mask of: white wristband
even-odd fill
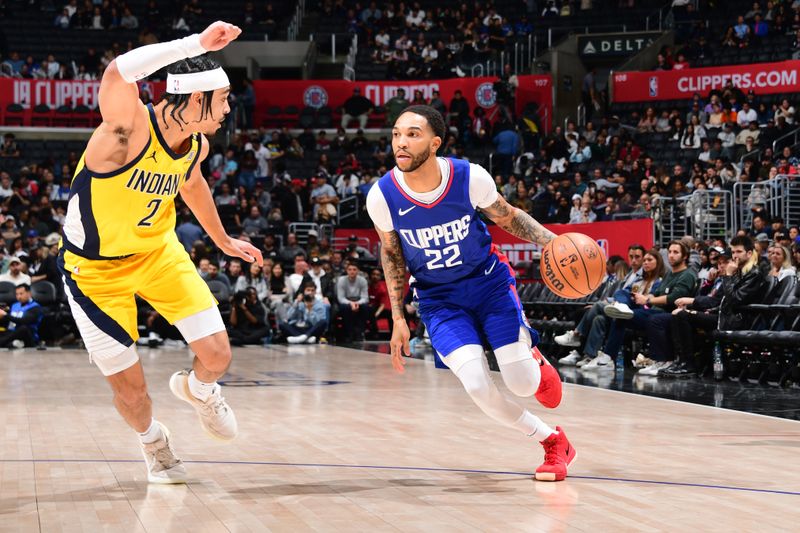
[[[132,83],[145,78],[164,67],[180,60],[205,54],[206,50],[201,46],[199,34],[194,34],[183,38],[168,42],[149,45],[132,50],[116,58],[115,63],[120,74],[126,82]]]

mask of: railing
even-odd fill
[[[785,222],[787,226],[800,224],[800,181],[796,180],[796,176],[778,176],[786,178],[786,186],[784,190],[784,196],[787,206],[785,210]]]
[[[772,143],[773,155],[778,156],[778,147],[781,146],[780,143],[783,140],[791,137],[792,141],[787,144],[792,145],[797,144],[800,140],[800,128],[796,128],[795,130],[791,131],[784,135],[779,137]]]
[[[319,232],[319,240],[326,239],[332,244],[334,238],[335,232],[334,226],[331,224],[321,224]]]
[[[736,182],[733,187],[733,198],[735,207],[732,214],[734,229],[749,228],[752,223],[753,208],[761,206],[774,217],[782,217],[789,224],[790,211],[800,212],[800,191],[791,179],[793,187],[790,187],[790,176],[780,175],[775,178],[768,180],[756,182]],[[794,210],[789,206],[795,203]]]
[[[296,236],[299,244],[307,244],[308,240],[308,233],[313,230],[319,235],[320,228],[318,224],[307,222],[294,222],[289,224],[288,231],[290,233],[294,233]]]
[[[342,221],[353,218],[357,220],[359,212],[359,201],[357,196],[350,196],[339,201],[337,212],[337,225],[341,225]]]
[[[348,57],[353,44],[354,34],[350,33],[317,33],[309,36],[309,40],[317,43],[318,53],[325,56],[330,55],[331,63],[337,63],[337,48],[341,50],[347,47],[348,51]],[[338,39],[341,38],[343,42],[339,44]]]
[[[758,148],[743,154],[740,159],[739,161],[739,165],[741,166],[745,160],[751,157],[757,158],[755,159],[760,161],[760,157],[762,150]]]
[[[296,41],[303,18],[305,15],[305,0],[299,0],[295,8],[294,13],[287,30],[287,41]]]
[[[524,70],[527,72],[530,68],[532,57],[536,57],[533,53],[532,48],[534,36],[530,34],[527,37],[527,43],[518,41],[514,43],[513,55],[514,54],[513,70],[516,74]]]
[[[302,79],[310,79],[312,76],[316,62],[317,56],[317,45],[313,38],[312,34],[309,39],[309,45],[303,61],[301,73]]]
[[[345,80],[351,81],[355,81],[355,71],[356,59],[358,51],[358,34],[353,34],[350,46],[343,71],[343,76]]]
[[[690,195],[676,198],[660,198],[658,204],[654,206],[654,227],[657,244],[664,248],[670,241],[690,235],[696,239],[705,240],[716,238],[728,239],[732,237],[731,220],[732,196],[729,191],[705,190],[699,190]]]

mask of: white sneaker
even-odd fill
[[[615,365],[614,361],[609,355],[602,352],[603,351],[597,351],[598,355],[593,359],[581,367],[584,370],[593,370],[604,369],[608,368],[613,369]]]
[[[628,305],[620,302],[616,302],[609,305],[604,308],[605,315],[613,319],[621,319],[628,320],[633,318],[634,314]]]
[[[670,361],[660,362],[662,361],[657,361],[646,367],[639,370],[638,374],[649,376],[657,376],[658,372],[662,369],[667,368],[673,363]]]
[[[14,339],[11,344],[14,349],[21,349],[25,347],[25,344],[23,340],[19,339]]]
[[[300,344],[304,343],[308,340],[308,336],[304,334],[297,336],[291,336],[287,337],[287,342],[290,344]]]
[[[634,368],[644,368],[653,364],[655,361],[641,353],[638,353],[636,359],[632,361]]]
[[[582,357],[580,353],[576,350],[572,350],[568,355],[558,360],[558,363],[561,365],[574,366],[580,361]]]
[[[148,482],[160,484],[174,484],[185,483],[187,480],[187,474],[184,466],[181,460],[176,457],[169,440],[169,433],[167,429],[163,424],[159,423],[164,438],[153,443],[147,444],[141,444],[143,456],[147,465],[148,471]]]
[[[172,375],[169,385],[172,392],[176,397],[192,405],[198,414],[203,428],[209,435],[220,440],[228,441],[234,439],[238,432],[238,425],[234,413],[225,400],[221,395],[221,387],[217,384],[214,388],[213,392],[205,402],[198,399],[191,393],[188,382],[189,372],[184,370]]]
[[[318,339],[314,336],[310,336],[305,342],[307,344],[315,344],[317,340]]]
[[[562,346],[575,347],[579,347],[581,343],[580,341],[580,337],[575,331],[571,330],[563,334],[554,337],[554,341],[558,344]]]
[[[581,368],[593,360],[593,358],[589,356],[584,356],[581,360],[576,363],[577,367]]]

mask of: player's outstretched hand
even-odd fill
[[[227,255],[241,258],[251,263],[256,261],[259,266],[263,266],[263,259],[261,251],[250,243],[239,239],[229,238],[227,242],[219,245],[220,249]]]
[[[395,320],[390,343],[392,362],[394,369],[399,373],[404,373],[404,368],[405,362],[403,359],[403,354],[411,356],[410,345],[410,332],[407,324],[405,320]]]
[[[215,51],[220,50],[238,37],[243,32],[240,28],[232,24],[220,21],[216,21],[207,27],[200,35],[200,43],[203,48],[208,51]]]

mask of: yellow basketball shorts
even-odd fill
[[[100,260],[87,259],[64,249],[59,252],[58,265],[65,282],[65,288],[73,314],[87,349],[96,363],[106,373],[100,361],[116,358],[132,346],[138,338],[136,295],[144,299],[171,324],[207,310],[218,315],[217,304],[206,283],[200,276],[185,249],[176,240],[168,242],[159,249],[118,259]],[[217,324],[224,329],[220,318]]]

